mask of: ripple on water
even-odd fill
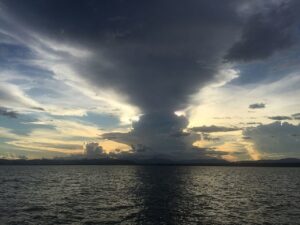
[[[300,206],[300,168],[249,168],[210,167],[140,166],[1,166],[0,171],[0,224],[22,225],[31,224],[154,224],[265,224],[299,224]]]

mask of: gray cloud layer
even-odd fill
[[[292,117],[288,116],[272,116],[267,118],[270,118],[268,119],[275,120],[292,120]]]
[[[258,127],[247,128],[243,131],[244,135],[250,139],[254,142],[256,148],[262,153],[263,157],[277,158],[288,157],[300,157],[299,147],[300,135],[300,125],[293,125],[286,122],[283,123],[279,122],[275,122],[270,124],[257,126]]]
[[[226,56],[227,59],[235,61],[247,61],[251,60],[264,59],[281,50],[291,47],[296,41],[298,35],[297,30],[299,19],[299,13],[300,6],[299,1],[278,1],[275,7],[269,5],[271,1],[265,1],[266,5],[262,9],[256,8],[257,11],[247,20],[242,32],[240,40],[233,45]]]
[[[299,5],[292,2],[287,5],[268,4],[269,10],[257,9],[244,19],[246,23],[241,23],[241,17],[238,13],[238,8],[245,2],[233,0],[225,3],[218,1],[189,1],[183,4],[179,1],[152,1],[147,3],[139,1],[57,1],[27,1],[23,3],[13,0],[3,1],[3,8],[22,26],[60,42],[75,45],[79,45],[89,49],[94,53],[93,57],[79,61],[71,57],[70,62],[75,70],[92,84],[101,87],[111,87],[128,96],[130,101],[139,107],[146,113],[157,111],[172,111],[184,107],[188,97],[213,78],[222,64],[222,60],[228,49],[232,47],[228,54],[231,59],[237,60],[271,55],[275,51],[290,46],[290,37],[296,20],[295,15],[295,7]],[[240,41],[234,42],[242,27],[243,32]]]
[[[203,126],[190,128],[191,131],[196,132],[212,133],[215,132],[227,132],[241,130],[241,128],[235,127],[231,127],[217,126],[213,125],[211,126]]]
[[[298,120],[300,120],[300,113],[297,113],[292,115],[293,119]]]
[[[208,83],[212,81],[224,63],[224,59],[234,62],[265,58],[280,50],[290,47],[294,42],[295,25],[298,19],[299,4],[295,0],[285,4],[266,4],[268,9],[263,8],[257,8],[242,16],[238,9],[249,1],[230,0],[225,2],[216,0],[202,1],[193,0],[184,2],[177,0],[155,1],[75,1],[58,0],[46,1],[30,1],[22,2],[15,0],[3,0],[1,8],[5,11],[10,19],[19,26],[45,37],[67,45],[82,47],[92,52],[92,56],[80,59],[63,53],[58,50],[54,54],[60,54],[69,66],[95,89],[110,88],[127,97],[129,102],[139,107],[145,115],[139,121],[133,124],[133,130],[126,134],[116,133],[104,135],[104,138],[113,139],[133,146],[133,150],[147,152],[151,149],[152,153],[181,151],[192,148],[191,143],[195,139],[195,135],[187,135],[181,132],[187,125],[186,119],[181,117],[175,117],[173,112],[186,106],[190,96]],[[238,130],[238,128],[212,127],[191,128],[196,132],[221,132]]]
[[[265,106],[265,103],[253,103],[255,104],[250,104],[249,107],[251,109],[258,109],[265,108],[266,104]]]
[[[20,25],[57,41],[73,45],[79,45],[89,49],[93,52],[94,56],[84,60],[70,58],[70,63],[76,71],[92,84],[104,88],[110,87],[128,96],[130,101],[142,109],[145,113],[156,111],[171,111],[185,106],[188,96],[212,79],[220,67],[223,55],[233,43],[239,29],[239,18],[236,13],[237,1],[222,4],[218,1],[187,1],[183,6],[181,1],[152,1],[147,3],[139,1],[56,1],[29,1],[21,5],[19,1],[4,1],[4,8],[17,20]]]
[[[18,115],[17,112],[16,112],[4,107],[0,107],[0,115],[5,116],[12,118],[17,118]]]

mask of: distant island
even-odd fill
[[[0,159],[0,165],[147,165],[152,166],[150,165],[183,166],[246,166],[269,167],[300,167],[300,159],[296,158],[288,158],[276,160],[268,160],[246,161],[241,161],[231,162],[224,160],[214,159],[210,159],[182,161],[172,161],[172,160],[156,158],[144,160],[125,160],[108,158],[90,159],[70,159],[57,158],[53,159]]]

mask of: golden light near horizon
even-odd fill
[[[99,142],[99,145],[103,147],[104,150],[107,154],[112,153],[129,152],[131,149],[131,147],[125,144],[124,144],[117,142],[109,140],[104,140]]]

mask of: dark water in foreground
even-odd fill
[[[244,168],[222,167],[128,166],[0,166],[0,224],[14,224],[18,225],[35,224],[153,224],[293,224],[300,224],[300,168]]]

